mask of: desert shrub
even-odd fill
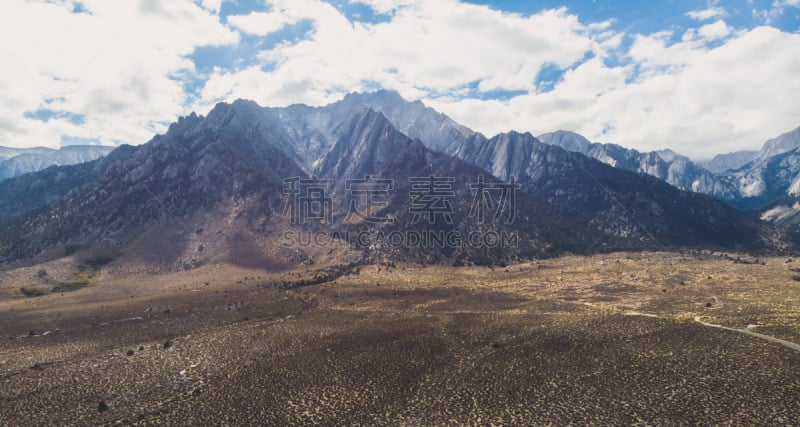
[[[27,297],[36,297],[45,295],[45,291],[41,289],[25,287],[20,288],[20,290],[23,295]]]
[[[68,281],[64,281],[59,283],[53,287],[52,292],[68,292],[77,290],[87,285],[88,285],[89,281],[85,279],[78,279],[76,280]]]
[[[795,281],[800,281],[800,275],[794,275],[793,274],[792,279]]]

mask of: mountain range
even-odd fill
[[[617,168],[654,176],[680,189],[713,196],[740,210],[760,212],[789,193],[792,182],[786,183],[786,176],[797,177],[789,161],[764,169],[770,158],[782,155],[789,157],[800,148],[800,127],[766,142],[760,152],[744,151],[720,155],[707,162],[696,162],[670,150],[643,152],[610,143],[593,143],[579,134],[568,131],[559,131],[538,135],[536,139],[546,144],[558,146],[568,151],[580,153]],[[331,123],[355,110],[369,107],[381,112],[402,132],[421,141],[431,149],[453,155],[471,138],[482,138],[483,136],[419,102],[407,102],[394,91],[378,91],[373,93],[347,95],[342,101],[322,108],[294,106],[283,109],[272,109],[280,116],[286,117],[284,110],[290,110],[299,117],[312,114],[313,120],[292,121],[292,129],[300,131],[300,135],[310,136],[316,129],[331,129]],[[324,132],[314,136],[313,141],[323,141]]]
[[[115,147],[92,145],[71,145],[56,149],[42,147],[20,148],[0,147],[0,180],[11,178],[25,174],[42,170],[55,165],[70,165],[92,161],[110,153]]]
[[[780,251],[794,248],[789,233],[731,205],[742,193],[736,189],[744,170],[754,171],[756,159],[737,170],[716,174],[672,152],[641,153],[610,144],[593,144],[576,134],[560,132],[539,136],[514,131],[486,138],[419,102],[407,102],[394,92],[349,94],[342,100],[319,108],[300,105],[268,109],[246,100],[218,104],[205,118],[193,113],[170,126],[167,132],[138,147],[121,146],[105,157],[74,165],[53,167],[0,182],[0,259],[7,264],[54,258],[72,250],[101,251],[165,269],[189,268],[203,263],[223,260],[246,265],[280,265],[338,257],[348,260],[387,259],[429,262],[496,264],[565,253],[587,253],[626,249],[702,248],[755,251]],[[286,233],[312,232],[339,237],[343,232],[406,233],[429,229],[433,232],[516,236],[515,245],[488,247],[484,245],[389,245],[382,241],[326,247],[297,247],[286,243]],[[331,218],[299,224],[287,218],[287,179],[329,184]],[[375,182],[392,182],[376,212],[388,222],[352,221],[353,201],[343,197],[352,182]],[[484,188],[507,188],[516,188],[513,221],[490,215],[487,222],[473,216]],[[438,223],[419,222],[418,201],[430,210],[438,202]],[[793,152],[781,138],[775,145],[784,157]],[[786,168],[789,161],[764,167]],[[430,194],[419,196],[423,186]]]
[[[566,130],[540,135],[539,139],[546,143],[560,146],[570,151],[578,152],[619,168],[652,175],[678,188],[713,196],[741,210],[761,212],[774,208],[774,205],[794,201],[800,190],[800,168],[797,164],[798,149],[800,149],[800,128],[767,141],[760,151],[743,151],[719,155],[707,162],[697,163],[686,157],[668,150],[642,152],[612,144],[592,143],[580,135]]]

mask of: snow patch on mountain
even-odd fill
[[[760,174],[747,174],[739,178],[739,192],[741,196],[745,198],[752,197],[760,197],[766,190],[766,185],[763,178]]]
[[[793,196],[800,196],[800,175],[798,175],[794,180],[790,186],[788,190],[788,195]]]
[[[764,221],[778,223],[785,222],[800,212],[800,202],[795,202],[792,206],[784,205],[780,205],[763,212],[760,217]]]

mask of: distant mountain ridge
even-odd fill
[[[739,209],[760,211],[774,207],[786,197],[793,201],[800,189],[793,155],[786,155],[782,161],[770,161],[772,157],[781,156],[800,148],[800,128],[767,141],[759,152],[745,151],[719,155],[707,162],[693,162],[689,158],[668,150],[641,152],[614,144],[594,143],[572,131],[557,131],[539,135],[537,139],[545,143],[583,154],[620,169],[654,176],[680,189],[714,196]],[[335,128],[358,111],[370,108],[385,115],[396,129],[412,138],[421,140],[429,149],[455,155],[465,142],[479,134],[418,101],[409,102],[393,91],[381,90],[373,93],[350,93],[342,100],[323,107],[311,107],[300,104],[282,108],[262,108],[249,101],[236,101],[251,104],[249,120],[262,123],[258,131],[291,147],[286,153],[306,170],[311,170],[331,146]],[[67,165],[91,161],[108,154],[114,147],[88,146],[70,146],[57,150],[40,147],[25,149],[0,147],[0,181],[55,165]],[[212,110],[207,126],[219,126],[216,122],[226,119]]]
[[[8,147],[0,146],[0,161],[3,161],[19,155],[28,153],[33,154],[38,154],[49,153],[56,150],[50,148],[42,147],[18,148],[12,147]]]
[[[699,163],[711,172],[718,173],[739,169],[740,168],[756,158],[759,152],[751,149],[723,154],[719,154],[715,156],[710,160]]]
[[[612,144],[592,143],[580,135],[567,131],[561,131],[540,135],[541,141],[590,156],[615,167],[655,176],[672,185],[681,189],[714,196],[737,208],[752,211],[771,209],[776,203],[788,198],[792,200],[800,195],[800,128],[767,141],[759,152],[744,151],[717,156],[705,164],[717,171],[708,170],[703,164],[693,162],[688,158],[668,150],[655,151],[644,153]]]
[[[800,128],[765,142],[763,149],[755,155],[751,152],[739,152],[721,156],[712,162],[712,167],[726,167],[722,172],[711,171],[706,166],[670,150],[641,152],[614,144],[594,143],[574,132],[558,131],[540,135],[537,139],[544,143],[561,147],[568,151],[577,152],[623,170],[654,176],[679,189],[712,196],[736,208],[752,211],[763,211],[787,197],[794,201],[791,188],[800,193],[800,181],[788,177],[797,177],[798,173],[793,168],[793,155],[787,153],[800,148]],[[344,100],[322,107],[293,106],[287,108],[315,112],[316,117],[325,119],[304,125],[306,130],[310,128],[321,129],[320,123],[335,123],[334,117],[342,117],[359,108],[369,107],[382,112],[400,130],[413,138],[419,138],[428,148],[464,158],[459,152],[468,141],[489,139],[419,102],[407,102],[395,92],[383,90],[371,93],[347,95]],[[769,163],[768,158],[785,154],[786,160]],[[770,163],[772,168],[763,168]]]
[[[367,108],[335,127],[335,143],[314,169],[305,170],[291,158],[300,157],[293,146],[284,144],[287,132],[273,126],[271,112],[246,101],[218,105],[206,118],[191,114],[172,125],[166,135],[158,135],[145,145],[116,150],[107,157],[92,163],[54,168],[9,180],[0,191],[21,198],[10,191],[31,185],[30,180],[48,180],[53,173],[78,178],[67,181],[74,186],[59,192],[60,197],[43,206],[37,205],[16,216],[7,216],[0,227],[0,256],[5,261],[56,256],[67,247],[106,247],[109,251],[136,254],[171,269],[220,260],[247,265],[278,265],[288,259],[306,260],[312,255],[303,248],[291,248],[280,244],[281,230],[305,230],[307,226],[290,223],[284,216],[283,179],[290,177],[308,179],[314,174],[333,180],[338,189],[346,180],[375,174],[398,182],[398,191],[385,208],[393,217],[407,219],[398,225],[386,226],[387,230],[404,231],[409,225],[408,177],[417,176],[448,176],[454,180],[453,206],[459,213],[453,223],[438,224],[436,230],[465,232],[475,225],[467,215],[472,199],[468,184],[483,171],[455,158],[428,149],[396,130],[382,114]],[[363,257],[423,260],[428,262],[503,263],[522,258],[585,250],[599,244],[599,234],[550,214],[546,204],[531,196],[519,195],[520,206],[528,216],[516,225],[480,224],[481,229],[519,233],[523,238],[519,246],[492,249],[462,246],[393,248],[370,245],[360,248]],[[378,231],[384,226],[365,223],[360,226],[343,224],[344,230]],[[332,223],[310,224],[311,230],[327,233],[336,231]],[[2,202],[0,208],[17,213]],[[340,204],[337,216],[348,206]],[[322,256],[337,255],[326,250]],[[569,234],[584,229],[580,235]]]
[[[318,150],[294,153],[309,164],[316,162],[314,153],[331,147],[336,124],[338,120],[364,108],[370,108],[382,113],[396,128],[410,137],[419,139],[427,148],[457,157],[490,172],[493,176],[507,181],[513,176],[522,182],[528,180],[527,190],[547,199],[556,210],[561,206],[573,216],[580,211],[595,212],[593,217],[582,216],[581,221],[595,221],[595,228],[607,236],[642,239],[662,240],[671,243],[689,244],[684,235],[666,236],[668,228],[664,225],[654,228],[642,225],[651,225],[656,220],[662,220],[669,209],[657,209],[646,214],[621,215],[615,200],[636,200],[645,196],[641,195],[631,196],[636,192],[634,188],[624,188],[619,182],[628,182],[628,178],[620,179],[612,189],[597,186],[597,180],[587,171],[591,168],[579,157],[564,157],[558,150],[554,151],[534,137],[513,132],[488,138],[457,123],[448,117],[418,102],[407,102],[395,92],[382,90],[373,93],[348,95],[342,100],[322,107],[292,106],[284,108],[265,108],[284,121],[284,128],[289,134],[301,136],[313,141]],[[687,180],[686,176],[674,172],[687,169],[696,173],[695,182],[715,189],[719,193],[733,192],[732,185],[719,184],[711,173],[674,153],[641,153],[610,144],[592,144],[585,140],[576,142],[575,147],[586,147],[597,156],[610,153],[618,156],[617,168],[634,172],[664,172],[659,177]],[[572,191],[583,191],[590,187],[602,201],[595,197],[585,198],[583,204],[558,196],[566,191],[560,185],[573,186]],[[576,181],[553,181],[550,194],[541,192],[542,179],[551,179],[555,176],[578,176]],[[641,187],[654,186],[661,191],[671,192],[670,188],[651,181]],[[575,138],[576,134],[564,136],[562,142]],[[644,209],[645,203],[637,203],[632,208]],[[651,166],[643,171],[633,165]],[[718,230],[711,233],[721,236],[725,233]],[[555,171],[571,171],[556,175]],[[605,170],[600,174],[617,173]],[[752,235],[758,232],[745,233]]]
[[[28,173],[40,171],[52,166],[61,166],[70,165],[92,161],[107,155],[116,147],[89,145],[71,145],[56,150],[44,147],[20,148],[0,147],[0,180],[16,177]]]
[[[655,178],[608,165],[596,159],[539,141],[532,134],[511,132],[488,138],[417,102],[406,102],[395,93],[383,91],[369,94],[354,94],[324,107],[296,105],[285,108],[265,108],[246,100],[218,104],[206,117],[190,114],[170,126],[168,132],[139,147],[121,147],[102,159],[73,166],[57,166],[0,183],[0,260],[9,261],[58,256],[64,247],[105,247],[173,269],[222,260],[250,265],[271,265],[323,257],[412,260],[452,263],[502,263],[563,253],[587,253],[626,249],[661,249],[696,247],[735,250],[780,250],[788,245],[779,230],[707,196],[682,191]],[[465,233],[475,229],[520,236],[521,245],[510,247],[393,247],[377,243],[341,251],[290,247],[279,240],[283,232],[309,230],[331,234],[339,230],[408,232],[423,226],[411,221],[411,177],[445,177],[453,188],[448,204],[461,213],[450,222],[435,225],[436,231]],[[339,222],[349,205],[340,199],[334,202],[334,222],[296,224],[285,218],[285,179],[330,179],[332,194],[343,194],[346,181],[367,176],[392,179],[396,190],[380,211],[401,221],[385,225],[366,222]],[[513,223],[482,223],[464,212],[473,212],[478,177],[493,185],[516,183],[518,213]],[[37,188],[48,194],[42,200],[24,197]]]
[[[581,135],[567,131],[558,131],[541,135],[539,139],[546,143],[560,146],[570,151],[578,152],[601,161],[612,166],[635,172],[644,173],[658,178],[680,189],[714,196],[723,200],[734,200],[737,196],[736,182],[726,177],[717,175],[686,157],[669,150],[664,150],[648,152],[641,152],[614,144],[591,143]]]
[[[765,142],[758,154],[757,159],[765,159],[800,148],[800,126],[798,128],[780,135]]]

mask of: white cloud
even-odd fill
[[[450,100],[434,103],[437,107],[467,124],[478,123],[477,129],[492,133],[509,129],[528,130],[539,133],[560,129],[575,130],[595,140],[614,142],[644,150],[667,148],[699,158],[707,158],[715,154],[743,149],[757,149],[766,139],[797,127],[800,107],[788,99],[787,94],[800,93],[800,81],[793,76],[800,75],[800,35],[783,33],[771,27],[760,27],[737,35],[725,44],[711,50],[696,42],[684,42],[669,46],[663,37],[639,37],[631,51],[644,73],[630,82],[632,68],[610,68],[592,60],[580,66],[550,92],[541,95],[529,94],[504,102],[472,101],[466,104]]]
[[[715,40],[723,38],[731,34],[731,30],[723,20],[719,20],[711,24],[704,25],[698,29],[698,33],[703,37],[709,40]]]
[[[404,7],[411,5],[423,3],[423,0],[349,0],[349,3],[358,3],[367,5],[377,12],[383,14],[387,14]]]
[[[785,8],[796,8],[800,7],[800,0],[773,0],[772,4],[767,9],[759,9],[755,7],[751,8],[751,14],[755,17],[761,20],[766,24],[770,24],[785,13]],[[751,0],[747,2],[749,5],[754,6]]]
[[[259,55],[271,67],[258,65],[239,71],[219,70],[210,77],[196,106],[201,112],[220,100],[249,97],[263,104],[277,106],[300,102],[318,105],[339,99],[345,92],[367,90],[376,86],[397,90],[408,99],[420,99],[468,126],[490,135],[512,129],[541,133],[558,129],[572,129],[592,138],[647,150],[669,148],[697,158],[744,148],[757,148],[764,140],[797,126],[800,109],[797,103],[779,101],[789,93],[800,93],[800,35],[787,34],[770,27],[736,32],[722,20],[687,30],[677,44],[671,31],[645,35],[625,35],[609,30],[609,25],[585,24],[565,10],[550,10],[529,17],[451,1],[415,3],[367,0],[378,12],[391,13],[391,21],[373,25],[350,22],[332,6],[313,0],[274,0],[271,5],[298,19],[312,19],[315,28],[308,38],[292,44],[282,44]],[[538,92],[534,81],[545,64],[568,70],[551,91]],[[468,99],[473,90],[488,92],[498,90],[523,92],[508,100]],[[627,36],[633,41],[626,53],[619,50]],[[622,65],[609,66],[605,59],[622,59]]]
[[[262,54],[260,58],[276,67],[271,71],[262,71],[257,67],[237,72],[220,71],[211,77],[203,93],[206,106],[233,97],[255,97],[257,101],[273,104],[299,102],[327,102],[349,91],[366,89],[375,85],[397,90],[407,97],[414,98],[459,90],[475,84],[480,91],[509,90],[534,91],[537,73],[545,63],[567,68],[580,61],[592,49],[602,54],[605,44],[593,39],[591,35],[608,27],[602,24],[595,31],[586,27],[564,9],[547,11],[531,16],[512,14],[450,0],[434,2],[404,2],[398,7],[393,3],[381,1],[369,2],[380,11],[393,10],[392,21],[373,25],[351,22],[331,5],[314,0],[271,1],[271,6],[297,19],[313,20],[314,30],[309,38],[294,44],[282,44]],[[613,33],[605,31],[605,43],[618,43]],[[256,80],[262,84],[252,86]]]
[[[176,74],[194,72],[194,65],[187,57],[197,46],[235,43],[238,36],[220,24],[216,16],[188,1],[162,2],[153,0],[127,1],[81,0],[80,5],[89,13],[73,13],[74,3],[70,1],[32,2],[20,0],[4,1],[0,24],[0,39],[7,41],[0,48],[0,83],[0,145],[21,146],[41,145],[58,146],[62,135],[96,139],[108,144],[120,141],[131,143],[145,142],[155,133],[164,129],[163,121],[172,120],[185,111],[186,96]],[[24,112],[47,109],[85,116],[85,124],[77,125],[65,119],[50,120],[46,123],[23,117]]]
[[[234,15],[228,16],[227,20],[230,25],[248,34],[264,36],[279,30],[285,26],[294,24],[298,19],[282,11],[278,10],[269,12],[252,12],[246,15]]]
[[[189,108],[205,114],[217,101],[250,98],[264,105],[280,106],[299,102],[317,105],[340,99],[346,92],[386,88],[396,90],[410,100],[420,99],[468,126],[488,134],[514,129],[538,133],[564,128],[580,132],[591,138],[647,150],[669,148],[698,158],[744,148],[757,148],[763,140],[799,126],[800,105],[786,97],[800,91],[800,36],[765,27],[746,30],[732,27],[719,18],[726,13],[718,7],[688,14],[701,22],[679,34],[669,31],[646,35],[626,34],[614,30],[613,22],[583,22],[565,9],[551,10],[528,16],[450,0],[360,0],[388,18],[388,22],[373,24],[351,21],[332,5],[318,0],[268,0],[266,11],[228,17],[229,29],[218,21],[219,1],[93,0],[81,2],[90,13],[72,14],[73,4],[67,0],[44,2],[8,0],[0,20],[0,38],[14,41],[0,46],[0,145],[57,145],[62,135],[99,139],[103,142],[141,143]],[[194,65],[187,57],[197,46],[235,44],[239,36],[229,28],[256,35],[265,35],[306,19],[314,26],[304,39],[282,42],[257,54],[258,63],[244,69],[215,69],[190,107],[179,78],[196,76]],[[77,125],[62,117],[43,122],[24,118],[22,113],[42,108],[85,116],[85,124]],[[567,70],[548,91],[535,85],[540,71],[555,68]],[[495,91],[519,94],[508,100],[485,100],[475,97],[476,92],[490,98]]]
[[[726,12],[724,8],[718,7],[713,7],[711,8],[691,11],[685,14],[689,17],[695,20],[702,21],[708,20],[714,18],[721,17],[725,16]]]
[[[220,11],[223,0],[201,0],[200,3],[203,8],[213,13],[217,13]]]

